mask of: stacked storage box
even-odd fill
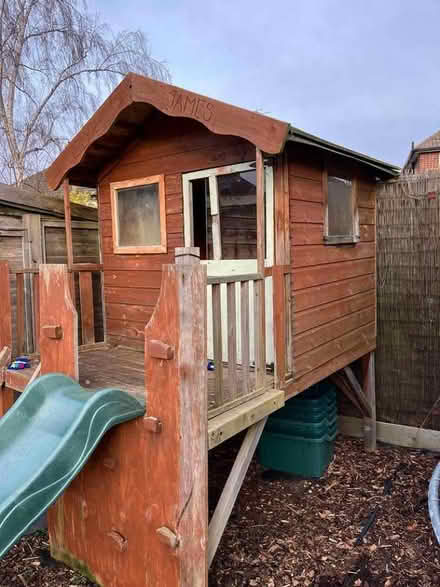
[[[269,417],[260,441],[258,449],[258,457],[261,464],[271,469],[310,478],[320,477],[326,470],[333,457],[334,441],[337,434],[337,417],[336,388],[326,380],[317,384],[295,397],[287,401],[285,406]]]

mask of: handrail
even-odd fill
[[[225,283],[231,283],[247,281],[259,281],[264,279],[264,275],[257,273],[251,274],[233,274],[226,276],[212,276],[208,277],[207,281],[208,285],[220,284]]]

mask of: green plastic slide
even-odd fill
[[[82,468],[106,431],[117,424],[142,416],[146,407],[134,397],[116,389],[108,389],[92,392],[84,389],[69,377],[57,374],[50,374],[41,377],[31,384],[0,421],[0,558],[14,545],[28,528],[38,519],[66,488]]]

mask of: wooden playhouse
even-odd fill
[[[130,73],[61,153],[46,174],[51,190],[64,184],[68,265],[43,265],[31,271],[37,296],[32,307],[40,325],[39,355],[34,360],[41,372],[59,371],[71,375],[87,388],[115,387],[146,397],[147,416],[109,432],[89,463],[49,513],[52,555],[82,570],[104,586],[206,585],[209,567],[268,415],[282,406],[285,400],[330,375],[365,415],[367,447],[374,448],[374,350],[376,345],[375,182],[395,176],[397,168],[298,130],[286,123]],[[101,264],[74,263],[70,222],[69,184],[98,189]],[[207,496],[207,451],[247,428],[247,434],[208,529]],[[93,343],[92,274],[103,275],[105,342]],[[6,411],[14,392],[22,391],[33,372],[19,375],[4,371],[0,407]],[[78,345],[78,316],[69,299],[76,274],[79,280],[83,345]],[[10,310],[4,312],[0,321],[0,349],[12,346]],[[2,265],[1,298],[8,299],[8,268]]]

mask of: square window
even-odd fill
[[[344,176],[329,173],[327,176],[327,203],[326,207],[325,240],[328,244],[334,244],[355,243],[359,241],[359,223],[356,199],[356,182],[351,178]]]
[[[166,252],[166,235],[164,189],[164,183],[163,176],[155,176],[132,181],[111,183],[113,232],[114,253],[155,253]]]

